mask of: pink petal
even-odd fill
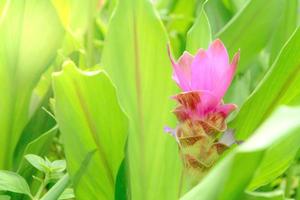
[[[170,48],[168,48],[168,51],[170,59],[171,60],[174,71],[173,72],[173,78],[177,83],[182,90],[184,91],[188,91],[190,90],[191,76],[191,64],[193,60],[194,59],[192,55],[187,52],[184,52],[182,56],[179,59],[178,63],[174,61],[174,60],[170,52]]]
[[[207,51],[207,53],[213,64],[214,64],[213,67],[217,68],[217,72],[221,72],[219,74],[223,74],[222,72],[224,72],[228,66],[229,64],[229,57],[226,48],[220,39],[216,39],[216,40],[212,42]]]
[[[211,92],[207,91],[200,91],[201,94],[200,99],[200,103],[198,103],[197,107],[197,111],[198,115],[202,116],[206,116],[209,112],[214,111],[219,103],[218,97],[217,99]]]
[[[178,65],[179,65],[182,71],[183,75],[188,82],[190,83],[191,79],[191,65],[193,61],[194,57],[189,53],[186,50],[181,57],[180,57],[178,61]]]
[[[218,106],[218,107],[216,111],[216,112],[220,112],[224,114],[225,118],[226,117],[233,111],[238,107],[234,104],[226,104],[222,105]]]
[[[229,65],[224,73],[223,78],[222,77],[219,81],[219,86],[216,88],[215,93],[218,97],[219,98],[223,98],[223,97],[228,89],[233,79],[234,75],[234,74],[236,70],[240,55],[240,54],[239,50],[234,56],[232,63]]]
[[[211,91],[215,87],[215,83],[213,79],[215,73],[214,69],[210,66],[211,64],[208,56],[206,52],[202,49],[200,49],[196,55],[192,63],[191,68],[192,75],[191,84],[191,89],[194,90],[200,90]]]

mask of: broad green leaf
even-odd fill
[[[186,48],[190,53],[195,54],[199,48],[204,48],[204,49],[208,48],[209,45],[211,41],[211,30],[209,22],[204,9],[205,3],[204,3],[193,25],[189,30],[187,34],[186,44]]]
[[[292,108],[284,107],[275,112],[255,133],[250,139],[230,152],[224,159],[220,161],[204,179],[186,195],[181,199],[186,200],[192,199],[205,200],[209,199],[212,200],[238,200],[243,199],[243,194],[251,181],[252,177],[258,173],[262,176],[261,169],[264,168],[268,164],[270,170],[277,167],[276,165],[280,162],[287,163],[282,159],[288,150],[292,152],[299,149],[300,145],[300,108]],[[274,178],[280,174],[273,174]],[[293,141],[292,145],[286,145],[292,142]]]
[[[296,28],[297,26],[297,22],[298,4],[298,0],[287,0],[289,1],[284,1],[284,2],[281,6],[284,8],[282,14],[278,18],[279,23],[272,39],[270,55],[270,63],[273,63],[282,47],[289,38]]]
[[[120,1],[114,14],[110,22],[103,52],[102,63],[115,84],[121,104],[129,116],[130,122],[130,130],[128,140],[127,156],[129,164],[129,178],[130,198],[135,199],[174,199],[178,198],[179,181],[181,164],[179,160],[177,144],[175,140],[169,135],[162,132],[165,125],[175,126],[174,120],[170,112],[175,105],[170,98],[175,92],[176,85],[171,79],[172,74],[170,61],[167,54],[167,38],[166,33],[151,4],[145,0],[128,0],[126,1]],[[120,30],[124,31],[120,35]]]
[[[239,11],[226,25],[216,36],[217,38],[221,38],[225,44],[231,56],[240,49],[241,51],[241,57],[238,69],[238,71],[244,71],[251,60],[265,47],[269,40],[272,33],[278,22],[274,20],[283,10],[282,4],[287,0],[269,0],[267,4],[265,1],[257,0],[250,0],[244,8]]]
[[[53,75],[53,86],[55,97],[55,111],[61,132],[65,150],[69,173],[73,178],[79,169],[86,156],[92,151],[96,149],[95,153],[91,159],[82,176],[74,189],[77,199],[113,199],[117,172],[124,157],[125,142],[127,134],[127,119],[119,106],[116,96],[115,89],[106,75],[103,71],[91,71],[85,72],[78,69],[70,62],[66,62],[62,72],[58,72]]]
[[[68,174],[66,174],[52,187],[51,188],[40,200],[55,200],[59,199],[59,198],[63,193],[68,186],[69,186],[70,182],[70,178]]]
[[[1,136],[0,145],[0,169],[11,169],[13,153],[22,131],[29,120],[31,116],[32,110],[30,110],[32,92],[37,84],[43,72],[45,72],[55,56],[57,50],[60,46],[64,33],[55,10],[49,1],[45,0],[11,0],[7,11],[1,20],[0,29],[0,74],[1,84],[0,89],[1,93],[0,110],[1,110],[0,117]]]
[[[261,82],[242,107],[239,113],[235,119],[229,126],[236,129],[236,136],[240,139],[244,139],[251,135],[256,128],[271,114],[276,107],[282,104],[287,104],[300,93],[300,50],[300,29],[298,28],[294,33],[282,50],[279,56],[273,64]]]
[[[16,173],[8,171],[2,170],[0,170],[0,191],[7,191],[17,193],[25,194],[31,197],[31,193],[28,185],[23,177]]]

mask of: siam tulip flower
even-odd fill
[[[239,59],[240,54],[238,51],[234,56],[232,62],[229,61],[228,53],[221,40],[217,39],[208,47],[207,51],[200,49],[195,56],[185,51],[176,63],[169,52],[169,54],[173,67],[173,78],[182,91],[172,98],[177,101],[179,105],[173,111],[179,122],[175,130],[167,128],[166,131],[172,133],[175,137],[179,145],[185,168],[195,182],[199,181],[205,171],[207,171],[216,161],[221,153],[234,142],[233,138],[229,130],[221,136],[219,136],[227,130],[226,122],[226,118],[232,111],[236,109],[236,105],[232,104],[224,104],[223,98],[232,81]]]

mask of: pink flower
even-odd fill
[[[233,104],[223,104],[222,98],[223,98],[228,88],[232,81],[238,62],[240,55],[239,51],[235,54],[231,63],[229,61],[229,57],[226,49],[221,40],[217,39],[209,46],[207,51],[200,49],[195,56],[185,51],[176,63],[169,52],[170,57],[173,67],[173,78],[181,89],[184,90],[179,99],[179,94],[173,98],[177,99],[182,105],[182,95],[192,92],[195,93],[199,93],[200,99],[195,102],[194,109],[189,111],[185,110],[187,115],[197,115],[200,117],[204,117],[212,112],[222,113],[225,117],[237,107]],[[189,101],[184,103],[191,103],[191,98],[184,98],[184,100]]]

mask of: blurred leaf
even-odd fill
[[[59,199],[59,198],[63,193],[68,186],[70,182],[70,178],[68,174],[66,174],[52,187],[51,188],[40,200],[55,200]]]
[[[197,0],[177,0],[175,5],[171,12],[169,14],[169,20],[166,26],[168,30],[170,37],[171,44],[175,55],[178,56],[182,53],[185,48],[185,40],[186,34],[193,22],[197,7]]]
[[[205,5],[205,10],[207,14],[211,27],[213,35],[220,31],[221,27],[222,29],[232,17],[232,13],[231,12],[224,4],[222,0],[208,0],[206,7]]]
[[[53,85],[55,97],[55,112],[62,135],[68,166],[68,170],[73,178],[80,167],[85,158],[92,150],[97,149],[97,150],[85,170],[84,174],[74,188],[77,199],[112,199],[114,195],[115,181],[118,169],[124,156],[124,149],[127,130],[127,121],[126,117],[120,108],[115,93],[115,89],[103,71],[81,71],[75,67],[73,63],[69,62],[64,65],[62,72],[58,72],[53,75]]]
[[[42,1],[36,0],[11,0],[6,15],[2,19],[0,26],[0,76],[1,82],[0,89],[1,93],[0,110],[1,110],[0,117],[1,136],[0,145],[0,168],[8,169],[12,167],[12,159],[14,151],[23,129],[29,120],[30,116],[30,104],[32,92],[37,84],[42,74],[52,62],[57,50],[60,46],[64,33],[55,11],[50,2],[46,0]],[[48,41],[51,37],[51,42]]]
[[[56,9],[62,23],[67,30],[71,30],[73,33],[81,35],[85,33],[88,27],[89,13],[90,5],[93,0],[77,1],[79,0],[51,0],[52,3],[55,8]]]
[[[73,189],[69,188],[65,189],[64,191],[58,199],[59,200],[74,199],[75,198],[74,191]]]
[[[209,22],[204,9],[205,4],[203,4],[199,14],[198,15],[193,25],[189,30],[187,34],[186,48],[190,53],[195,54],[199,48],[204,48],[204,49],[208,48],[208,47],[211,42],[211,30]]]
[[[127,200],[129,196],[128,194],[129,190],[128,185],[128,181],[127,179],[129,174],[127,172],[129,171],[127,170],[128,164],[126,164],[126,160],[124,159],[118,171],[116,182],[115,193],[115,199],[120,200]]]
[[[12,198],[10,196],[4,195],[0,195],[0,200],[10,200]]]
[[[52,172],[63,172],[66,168],[66,161],[64,160],[56,160],[51,163],[51,168],[50,168]]]
[[[283,7],[283,11],[281,15],[277,17],[278,25],[278,27],[276,27],[276,30],[272,39],[271,48],[271,52],[270,59],[269,63],[273,63],[277,56],[277,55],[285,43],[293,33],[297,26],[297,13],[299,8],[298,5],[298,0],[287,0],[289,1],[284,1],[284,2],[281,6]]]
[[[25,194],[31,197],[31,193],[29,187],[24,178],[16,173],[8,171],[0,170],[0,191],[7,191],[17,193]]]
[[[192,199],[203,200],[222,200],[237,200],[244,199],[243,194],[250,182],[253,176],[263,168],[268,164],[269,168],[273,166],[276,170],[276,165],[280,162],[287,163],[282,159],[282,155],[289,151],[294,151],[299,149],[300,145],[300,108],[291,108],[285,107],[280,109],[267,120],[255,133],[251,138],[241,145],[236,148],[227,155],[224,159],[220,161],[204,179],[186,195],[181,199],[186,200]],[[280,174],[273,174],[274,178]],[[293,141],[292,145],[286,145],[289,144],[289,143]],[[280,151],[280,155],[276,154]]]
[[[116,85],[121,104],[128,114],[130,121],[130,130],[128,140],[127,156],[129,164],[129,178],[130,198],[135,199],[165,199],[165,200],[178,198],[178,194],[180,171],[181,165],[178,154],[178,148],[175,140],[170,136],[162,132],[165,125],[175,125],[174,121],[170,112],[175,104],[170,100],[170,96],[174,95],[176,85],[171,79],[172,74],[170,61],[167,54],[167,36],[161,22],[156,15],[152,5],[148,2],[143,0],[128,0],[126,1],[119,1],[116,11],[110,22],[104,48],[102,57],[103,65]],[[126,30],[121,35],[119,30]]]
[[[251,135],[256,128],[270,115],[277,106],[288,103],[296,96],[300,93],[300,50],[300,31],[299,28],[292,36],[284,47],[278,58],[273,64],[259,85],[244,104],[236,118],[229,126],[236,129],[236,136],[240,139],[244,139]]]
[[[267,192],[247,192],[243,198],[243,200],[285,200],[284,195],[282,191],[278,190],[279,191]]]
[[[248,4],[233,17],[228,23],[216,36],[222,39],[226,46],[231,56],[241,48],[241,57],[238,69],[238,71],[244,71],[251,60],[265,47],[269,40],[278,22],[277,20],[274,20],[283,10],[282,4],[284,4],[285,0],[269,0],[267,4],[265,1],[257,0],[250,0]]]

